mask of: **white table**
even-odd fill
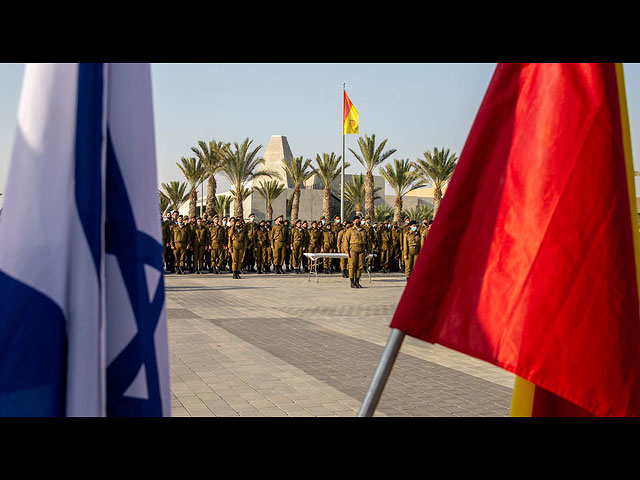
[[[303,255],[307,257],[311,263],[309,267],[309,272],[308,281],[310,281],[311,274],[314,273],[316,274],[316,283],[320,282],[319,281],[318,274],[318,264],[321,259],[326,258],[335,259],[333,258],[344,259],[348,258],[348,255],[345,253],[304,253]],[[369,264],[371,260],[374,256],[374,254],[369,254],[365,260],[365,264],[363,267],[367,271],[369,278],[370,284],[371,282],[370,266]]]

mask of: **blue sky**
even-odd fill
[[[495,67],[494,63],[460,64],[365,63],[211,64],[161,64],[152,64],[152,74],[159,183],[183,179],[176,165],[182,156],[194,156],[189,148],[201,140],[240,142],[247,137],[264,149],[272,135],[285,135],[295,156],[314,158],[316,154],[326,152],[341,153],[342,99],[342,83],[359,113],[360,134],[375,134],[378,140],[388,139],[387,147],[398,150],[392,158],[419,158],[425,150],[445,147],[459,155]],[[15,122],[23,70],[23,64],[0,64],[0,192],[4,191],[15,130]],[[634,156],[640,144],[640,64],[624,64]],[[357,149],[357,135],[346,135],[346,161],[351,163],[350,174],[365,171],[347,148]],[[218,188],[221,192],[228,184],[220,175]]]

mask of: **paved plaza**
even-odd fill
[[[365,273],[361,279],[362,289],[350,289],[348,280],[337,274],[313,276],[292,274],[244,274],[240,280],[234,280],[229,272],[220,275],[210,274],[165,275],[173,417],[356,417],[390,333],[389,323],[406,283],[402,274],[372,274],[371,283]],[[508,417],[514,376],[502,369],[451,350],[406,336],[374,416],[398,417]]]

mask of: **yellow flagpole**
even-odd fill
[[[512,398],[510,413],[509,417],[532,417],[533,403],[535,389],[535,384],[532,383],[516,375]]]
[[[618,90],[618,95],[620,106],[621,124],[628,188],[634,249],[636,268],[636,275],[637,285],[639,289],[639,299],[640,297],[640,242],[639,225],[637,211],[637,202],[635,190],[635,178],[632,153],[629,123],[623,67],[622,63],[616,63],[615,67]]]

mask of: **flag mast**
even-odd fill
[[[344,165],[345,147],[344,118],[344,101],[345,87],[345,83],[343,83],[343,109],[342,132],[342,148],[341,171],[341,184],[340,207],[340,217],[341,221],[344,221]]]
[[[373,416],[393,366],[398,354],[404,338],[406,334],[402,331],[392,327],[388,340],[365,397],[357,415],[359,417],[369,417]]]

